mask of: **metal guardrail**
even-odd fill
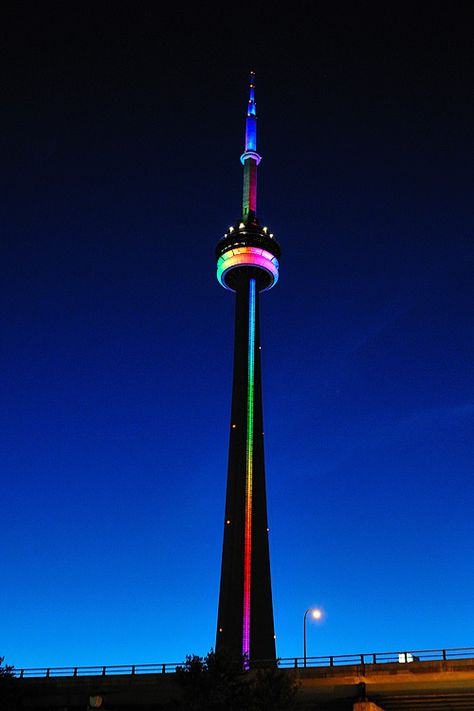
[[[35,668],[14,669],[14,675],[20,678],[37,677],[64,677],[103,676],[145,674],[157,674],[174,673],[177,667],[183,665],[183,662],[167,663],[123,665],[91,666]]]
[[[279,668],[325,667],[332,667],[374,664],[397,663],[409,663],[421,661],[441,661],[474,658],[474,647],[462,648],[443,649],[433,650],[417,650],[398,652],[383,652],[325,656],[301,658],[284,658],[279,660]]]
[[[358,665],[396,663],[410,663],[420,661],[441,661],[461,659],[474,659],[474,647],[462,648],[443,649],[433,650],[417,650],[398,652],[385,652],[322,656],[278,658],[278,664],[279,668],[303,668],[307,667],[316,668],[350,666]],[[159,674],[174,673],[178,667],[183,666],[183,662],[171,663],[121,665],[33,668],[14,669],[14,674],[19,678],[33,678],[98,676]],[[255,666],[262,667],[274,664],[271,660],[254,661]]]

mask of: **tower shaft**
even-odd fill
[[[263,432],[262,390],[261,386],[259,293],[256,287],[256,279],[243,274],[236,291],[235,334],[233,384],[224,536],[216,647],[217,652],[224,649],[234,657],[244,654],[255,660],[275,660],[275,647],[268,539]]]

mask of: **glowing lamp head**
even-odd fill
[[[312,609],[311,615],[313,619],[317,620],[321,619],[322,615],[322,611],[318,609],[314,609],[313,611]]]

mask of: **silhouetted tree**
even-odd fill
[[[274,666],[256,671],[245,671],[246,662],[245,658],[235,660],[222,653],[216,654],[212,649],[204,658],[194,655],[188,656],[185,663],[177,669],[177,679],[182,691],[182,700],[176,704],[175,708],[192,711],[286,711],[293,708],[298,687],[297,679],[290,670],[283,671]]]
[[[251,690],[247,681],[241,660],[235,661],[222,654],[216,654],[212,649],[204,658],[194,655],[188,656],[183,666],[177,668],[177,680],[183,691],[182,708],[192,711],[198,711],[206,709],[210,711],[241,711],[249,708]]]
[[[6,679],[4,678],[10,677],[10,678],[14,676],[14,666],[10,665],[4,665],[4,661],[5,657],[0,657],[0,678]]]
[[[253,689],[253,701],[254,705],[252,708],[256,711],[287,711],[294,708],[299,685],[295,670],[285,670],[279,669],[276,665],[265,669],[258,670]]]
[[[16,695],[16,681],[13,666],[4,664],[4,657],[0,657],[0,709],[3,711],[15,711],[18,707],[18,703]]]

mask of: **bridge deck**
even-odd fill
[[[408,664],[395,663],[347,665],[343,666],[288,669],[284,673],[297,675],[300,685],[298,695],[298,708],[334,711],[352,711],[354,702],[367,698],[385,711],[403,711],[474,710],[474,659],[457,659],[442,661],[414,661]],[[180,692],[174,673],[150,673],[146,674],[128,674],[81,676],[26,677],[19,680],[24,709],[67,708],[71,710],[87,708],[90,696],[103,696],[105,708],[146,710],[179,698]]]

